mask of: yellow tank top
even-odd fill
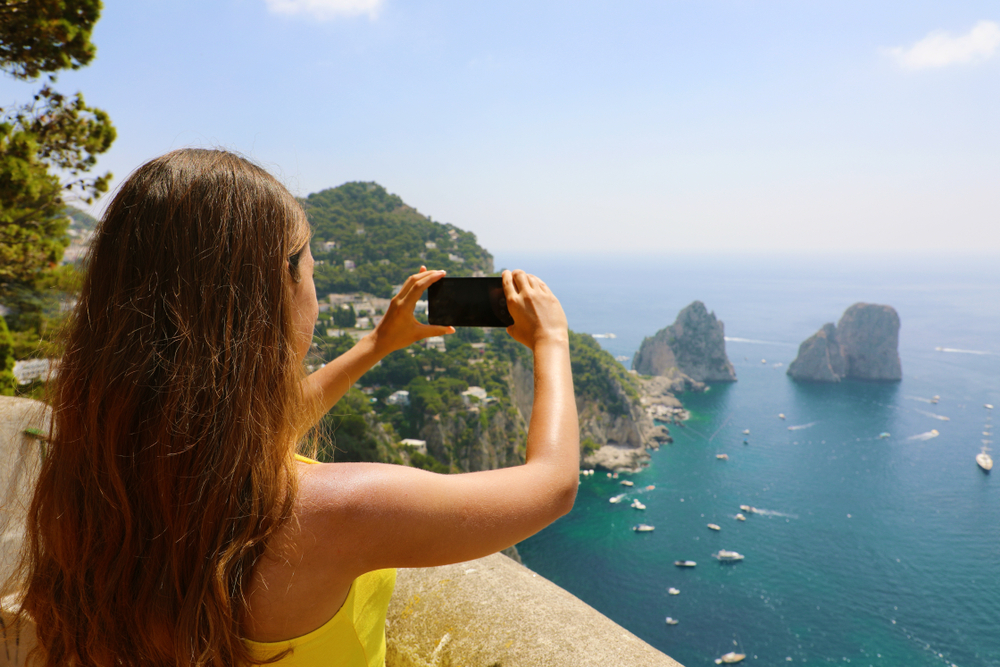
[[[245,640],[255,658],[266,658],[291,648],[291,653],[272,665],[287,667],[383,667],[385,660],[385,622],[388,605],[395,585],[396,569],[385,569],[367,573],[356,578],[343,605],[333,617],[322,626],[303,636],[280,642],[257,642]],[[318,463],[297,454],[296,459],[308,463]]]

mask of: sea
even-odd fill
[[[522,268],[541,277],[561,300],[573,330],[597,335],[600,345],[628,367],[643,338],[674,322],[679,310],[698,299],[725,324],[726,349],[739,381],[711,384],[709,392],[679,396],[691,415],[684,427],[670,426],[674,442],[652,452],[649,468],[613,479],[603,473],[582,477],[575,507],[567,516],[517,546],[524,563],[687,667],[710,664],[730,650],[746,654],[747,665],[858,665],[874,667],[995,667],[1000,665],[1000,448],[992,452],[998,468],[988,475],[975,464],[975,456],[994,439],[1000,414],[1000,264],[995,257],[918,255],[743,255],[585,256],[499,253],[496,268]],[[785,375],[800,343],[857,301],[891,305],[900,314],[901,383],[798,384]],[[746,559],[729,565],[712,558],[719,549],[736,550]],[[655,526],[652,532],[636,533],[631,528],[641,522]],[[694,569],[675,568],[676,560],[696,560]],[[756,508],[738,521],[741,504]],[[608,499],[624,492],[622,503],[611,504]],[[639,497],[646,510],[629,507]]]

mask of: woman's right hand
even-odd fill
[[[562,343],[568,343],[568,326],[565,314],[558,300],[545,283],[540,279],[521,270],[503,271],[502,278],[508,310],[515,323],[507,328],[508,333],[516,340],[534,351],[537,344],[542,341],[551,340]]]

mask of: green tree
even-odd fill
[[[0,68],[18,78],[26,80],[34,79],[42,74],[65,69],[77,69],[88,64],[94,57],[96,50],[90,40],[92,29],[100,15],[102,4],[100,0],[6,0],[0,7]]]
[[[28,81],[48,73],[48,79],[29,103],[0,108],[0,295],[8,294],[12,284],[29,285],[58,263],[67,244],[63,197],[73,196],[89,203],[107,189],[111,173],[89,178],[85,174],[95,166],[98,155],[108,150],[117,135],[105,111],[87,106],[80,92],[70,98],[54,90],[55,71],[81,68],[92,60],[95,50],[89,36],[102,8],[99,0],[7,0],[0,8],[0,68],[13,77]]]
[[[15,361],[13,353],[13,348],[14,342],[6,323],[2,315],[0,315],[0,395],[13,395],[16,386],[13,372],[13,368]]]

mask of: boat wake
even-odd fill
[[[906,399],[911,400],[918,401],[930,404],[934,404],[936,402],[932,399],[922,397],[912,396],[905,396]]]
[[[809,428],[817,424],[819,422],[812,422],[800,425],[796,425],[787,427],[789,431],[795,431],[804,429]]]
[[[913,441],[926,441],[937,437],[941,434],[935,429],[931,429],[933,430],[927,432],[911,436],[906,440]]]
[[[940,415],[927,411],[916,409],[914,411],[920,414],[936,419],[943,421],[950,421],[950,418],[946,416]]]
[[[940,352],[968,354],[980,355],[997,356],[997,353],[988,351],[972,350],[942,347],[936,347],[935,350]]]
[[[797,347],[793,344],[784,342],[760,340],[735,337],[723,337],[726,342],[744,343],[764,345],[771,345],[791,347]]]
[[[761,515],[765,516],[797,519],[800,517],[796,514],[788,513],[757,508],[754,508],[753,513],[757,515]]]

